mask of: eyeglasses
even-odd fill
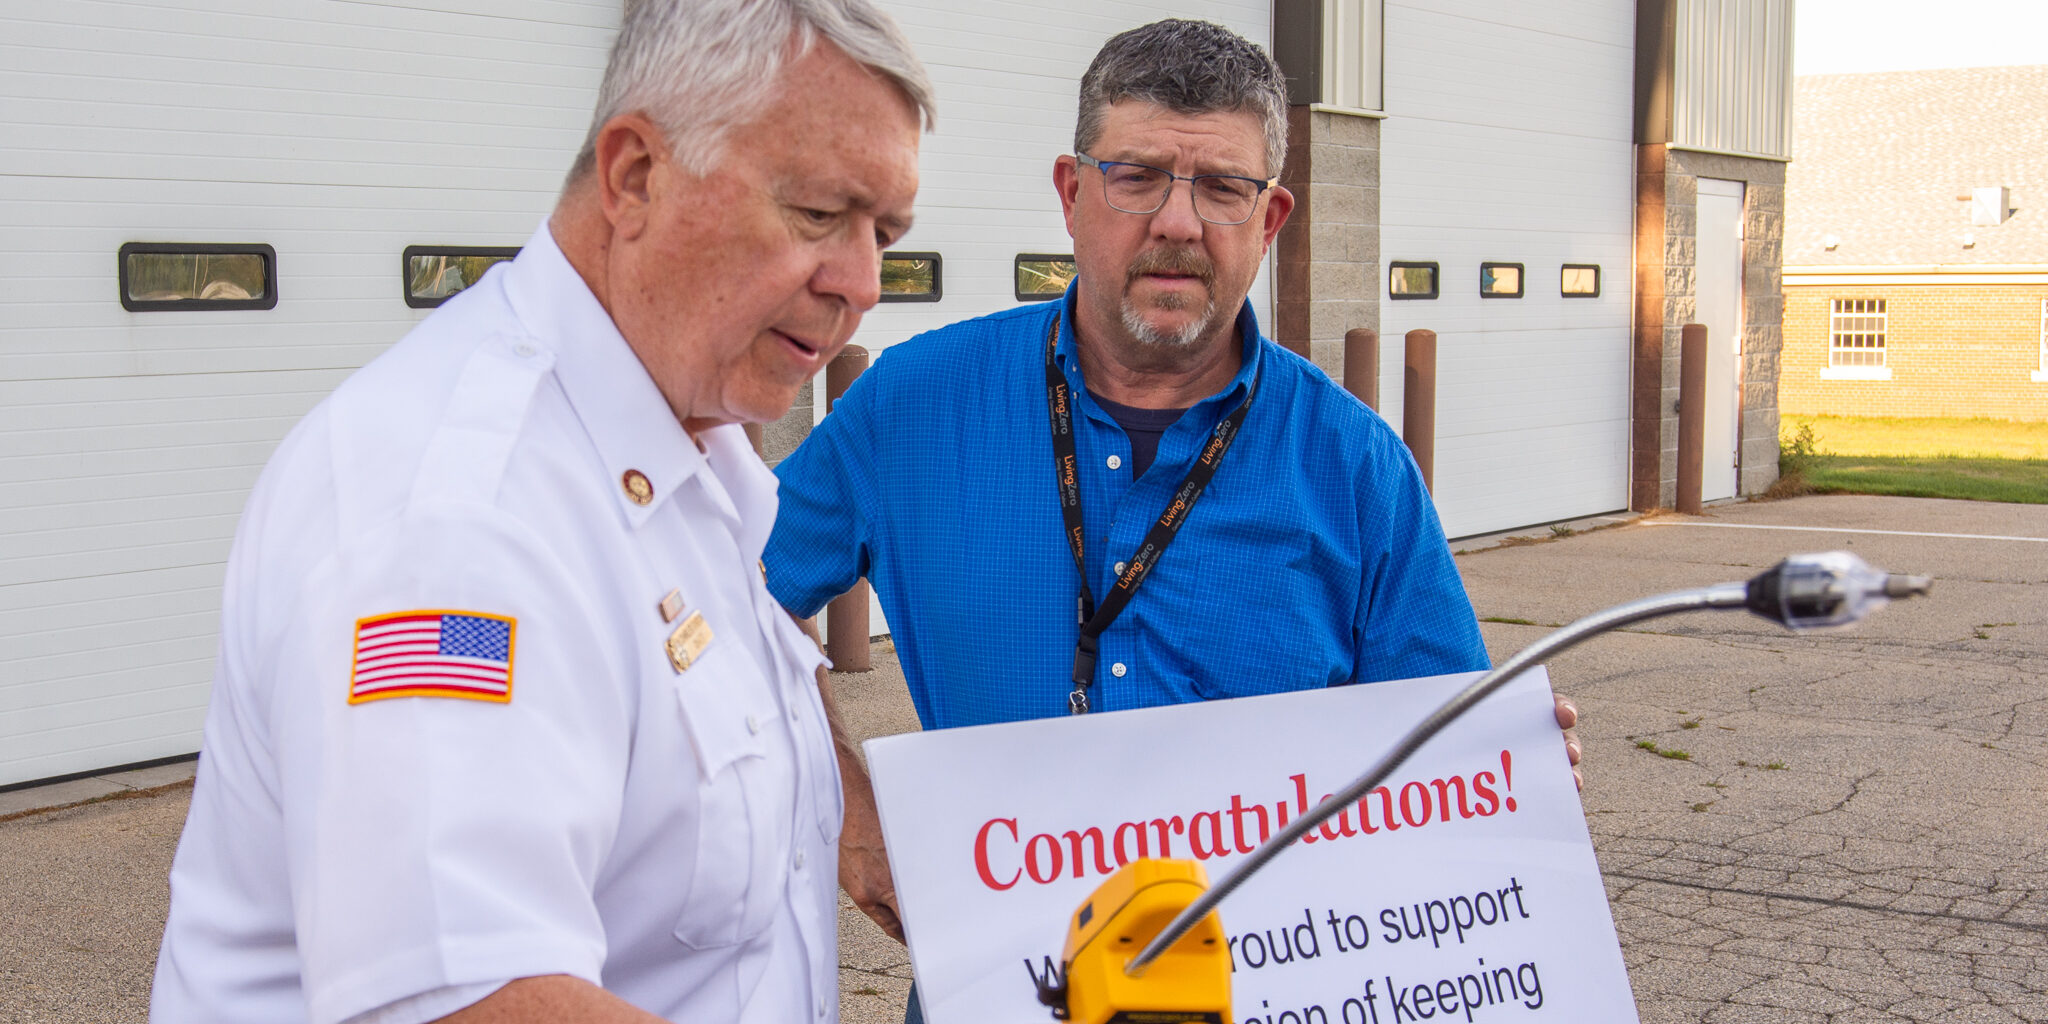
[[[1112,208],[1121,212],[1144,215],[1155,213],[1164,206],[1176,181],[1190,181],[1194,209],[1201,220],[1221,226],[1239,225],[1250,219],[1262,192],[1279,184],[1277,178],[1263,180],[1239,176],[1215,174],[1180,176],[1159,168],[1141,164],[1099,160],[1088,155],[1076,153],[1079,164],[1096,168],[1102,175],[1105,199]]]

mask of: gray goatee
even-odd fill
[[[1179,247],[1152,250],[1139,254],[1127,268],[1126,286],[1141,276],[1154,273],[1182,274],[1197,277],[1202,281],[1210,297],[1197,317],[1178,330],[1169,332],[1157,329],[1144,320],[1142,312],[1127,295],[1121,306],[1121,320],[1128,333],[1142,344],[1155,347],[1187,347],[1207,332],[1215,316],[1214,291],[1214,265],[1204,254],[1193,248]],[[1180,295],[1170,294],[1161,297],[1157,307],[1169,310],[1180,310],[1188,304]]]

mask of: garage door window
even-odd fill
[[[1014,259],[1014,295],[1018,301],[1038,301],[1062,296],[1077,272],[1072,254],[1019,254]]]
[[[477,247],[420,245],[406,247],[402,254],[402,279],[406,304],[414,308],[436,308],[464,289],[478,282],[492,266],[516,257],[521,250],[517,247]]]
[[[1439,298],[1439,264],[1435,262],[1392,261],[1390,265],[1388,287],[1390,298],[1397,300],[1423,300]]]
[[[880,302],[937,302],[942,296],[942,259],[937,252],[885,252],[882,263]]]
[[[126,243],[118,250],[118,283],[122,308],[133,311],[273,309],[277,302],[275,249],[266,244]]]

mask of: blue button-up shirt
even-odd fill
[[[1248,303],[1238,318],[1244,365],[1225,389],[1191,408],[1162,438],[1153,466],[1133,480],[1129,439],[1087,393],[1075,350],[1071,289],[1064,300],[1017,308],[928,332],[886,350],[795,453],[779,465],[781,512],[764,557],[771,591],[788,609],[807,617],[866,575],[880,598],[920,721],[930,729],[1066,714],[1078,631],[1078,578],[1059,507],[1044,371],[1044,345],[1053,319],[1061,320],[1055,360],[1073,388],[1089,585],[1099,601],[1190,469],[1210,433],[1259,379],[1258,392],[1240,434],[1176,538],[1101,640],[1090,704],[1102,711],[1483,669],[1489,662],[1430,498],[1403,443],[1381,419],[1307,361],[1261,337]]]

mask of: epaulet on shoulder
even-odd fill
[[[412,504],[434,501],[489,501],[497,492],[511,452],[521,435],[540,383],[552,369],[553,353],[524,337],[503,332],[485,338],[475,348],[460,371],[446,407],[428,439],[411,494]]]

